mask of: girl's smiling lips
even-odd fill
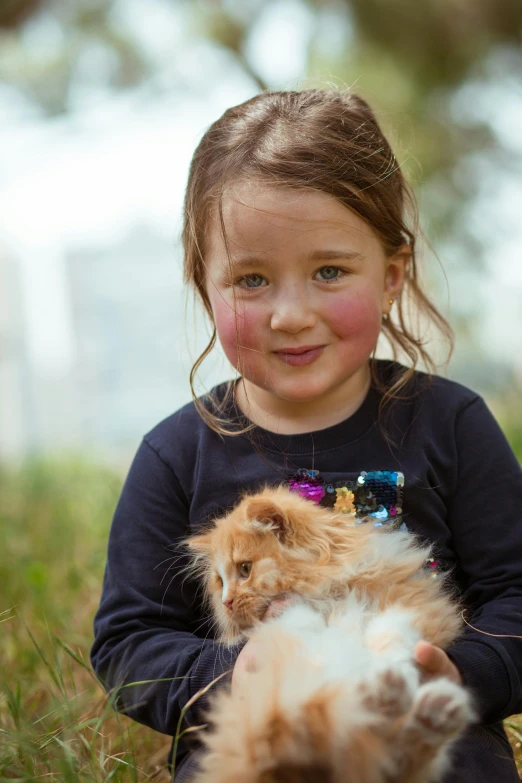
[[[303,346],[296,348],[284,348],[273,352],[282,359],[285,363],[296,366],[305,365],[309,364],[316,360],[322,353],[326,345],[317,345],[315,346]]]

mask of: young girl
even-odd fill
[[[367,102],[349,91],[267,92],[231,109],[209,128],[194,154],[187,188],[183,234],[186,280],[196,288],[214,327],[211,342],[192,370],[191,378],[218,338],[239,378],[217,387],[162,422],[143,438],[128,475],[113,519],[102,599],[96,618],[92,664],[107,688],[138,681],[142,684],[121,689],[118,707],[137,721],[174,736],[182,709],[197,692],[233,668],[235,681],[255,665],[255,648],[227,648],[215,642],[198,585],[183,572],[184,555],[170,556],[174,544],[235,505],[245,490],[253,491],[265,484],[290,484],[318,503],[331,491],[337,503],[353,503],[353,488],[366,482],[373,487],[374,518],[383,524],[396,521],[436,545],[436,568],[451,570],[467,611],[467,631],[447,653],[421,641],[415,655],[426,676],[445,676],[464,683],[472,692],[482,721],[460,741],[447,783],[506,783],[519,780],[501,720],[522,710],[522,471],[497,424],[480,396],[458,384],[416,369],[420,360],[433,371],[434,365],[404,311],[422,314],[451,339],[451,329],[423,291],[417,278],[415,203],[396,160]],[[189,780],[198,762],[193,740],[179,743],[175,781]],[[407,357],[407,366],[374,358],[380,333]],[[207,694],[188,708],[181,728],[203,724]]]

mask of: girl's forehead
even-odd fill
[[[332,196],[318,190],[270,186],[262,183],[239,183],[228,188],[222,198],[222,210],[229,253],[232,261],[241,260],[247,252],[268,256],[275,251],[287,248],[314,250],[351,250],[362,253],[373,251],[380,245],[371,227],[363,219]],[[209,229],[209,250],[211,255],[225,255],[225,245],[217,205],[212,212]],[[324,243],[334,244],[327,248]]]

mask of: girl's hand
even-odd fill
[[[442,649],[429,643],[424,641],[419,641],[415,647],[414,652],[415,658],[421,669],[421,675],[423,680],[428,680],[440,677],[444,677],[457,684],[462,685],[462,677],[459,670],[447,655]]]
[[[238,682],[243,680],[245,676],[257,670],[257,663],[255,645],[253,641],[249,639],[239,654],[234,667],[232,675],[232,690],[237,686]],[[289,595],[273,600],[269,606],[263,620],[277,618],[290,605],[295,602],[295,596]]]
[[[242,649],[236,660],[232,675],[232,689],[237,688],[238,683],[243,681],[244,677],[251,673],[256,671],[257,667],[257,662],[254,643],[250,640],[249,640]]]

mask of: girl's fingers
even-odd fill
[[[415,659],[423,671],[424,675],[428,678],[445,677],[456,683],[460,684],[462,680],[459,670],[442,649],[424,641],[417,643],[414,651]]]

